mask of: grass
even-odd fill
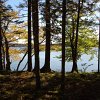
[[[60,73],[56,72],[48,73],[41,73],[41,88],[40,90],[36,90],[35,87],[35,76],[33,72],[0,72],[0,100],[100,100],[100,74],[96,73],[83,73],[79,74],[71,73],[66,73],[65,82],[65,90],[62,92],[60,89],[61,80],[60,76],[61,77]]]

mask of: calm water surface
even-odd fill
[[[85,68],[87,69],[85,71],[88,72],[97,71],[98,62],[97,55],[94,55],[94,57],[90,62],[89,60],[91,55],[83,54],[79,60],[78,61],[78,68],[80,71],[84,71]],[[51,62],[50,60],[51,64],[52,65],[50,65],[52,70],[57,71],[61,71],[61,59],[59,59],[56,57],[61,55],[61,54],[60,50],[59,52],[53,51],[51,53]],[[44,51],[41,51],[40,54],[40,66],[41,68],[44,64],[44,61],[45,55]],[[66,73],[67,72],[71,71],[72,67],[72,62],[67,62],[67,60],[65,64],[66,68],[65,66]],[[16,70],[18,64],[20,60],[15,61],[15,60],[12,59],[11,69],[14,70]],[[25,65],[27,62],[27,55],[21,64],[19,68],[19,70],[22,70]],[[34,55],[32,58],[33,63],[32,61],[33,68],[34,66]],[[22,58],[24,55],[22,52],[21,54],[18,55]],[[25,71],[27,68],[26,66]],[[97,53],[97,48],[96,51]]]

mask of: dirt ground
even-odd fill
[[[38,90],[35,89],[35,76],[33,72],[0,72],[0,100],[100,100],[100,74],[96,73],[83,73],[79,74],[73,73],[66,73],[65,82],[65,90],[63,91],[61,91],[60,87],[61,81],[61,77],[60,73],[55,72],[49,73],[41,73],[41,88]]]

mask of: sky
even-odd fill
[[[11,5],[13,8],[14,9],[16,10],[16,6],[18,6],[22,0],[9,0],[5,3]]]
[[[12,5],[10,6],[16,11],[20,10],[16,7],[19,5],[19,4],[23,2],[23,0],[9,0],[5,3],[8,5]],[[23,14],[27,14],[27,11],[25,11],[21,10],[20,15]],[[27,21],[27,20],[26,16],[25,18],[19,19],[22,20]],[[38,23],[41,25],[42,25],[42,23]]]
[[[10,6],[15,10],[13,11],[18,11],[20,10],[16,7],[20,5],[19,4],[23,2],[23,0],[9,0],[5,3],[8,5],[12,5]],[[28,12],[21,10],[19,15],[24,14],[26,14]],[[21,19],[20,17],[20,20],[22,20],[26,21],[28,19],[26,17]]]
[[[11,5],[15,11],[17,11],[19,10],[15,7],[17,6],[22,2],[24,1],[22,0],[9,0],[5,3],[8,5]],[[95,15],[98,17],[100,17],[100,13],[96,12]],[[100,1],[98,4],[99,8],[100,6]],[[96,19],[96,22],[98,22],[98,19]],[[20,13],[25,13],[23,11]],[[87,0],[90,1],[92,0]]]

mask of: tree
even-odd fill
[[[70,46],[70,48],[65,49],[67,50],[66,53],[67,51],[66,59],[69,60],[67,61],[72,60],[73,63],[72,72],[76,71],[77,73],[78,71],[77,64],[77,60],[82,56],[80,55],[84,52],[85,53],[92,53],[91,47],[96,46],[97,36],[95,33],[95,30],[93,26],[93,17],[92,19],[93,14],[94,10],[93,12],[93,7],[96,3],[91,2],[91,3],[88,1],[81,0],[77,2],[70,0],[69,1],[67,5],[67,24],[68,22],[67,27],[68,25],[67,29],[67,33],[66,44]],[[91,42],[92,39],[95,42]],[[91,51],[91,52],[89,51],[90,49]]]
[[[15,19],[16,14],[12,9],[12,7],[10,5],[6,6],[5,7],[5,2],[6,1],[2,2],[2,10],[1,10],[2,12],[3,10],[1,19],[2,25],[2,30],[1,28],[2,32],[2,42],[3,40],[2,49],[2,55],[4,56],[1,57],[6,57],[2,59],[5,60],[6,58],[6,70],[10,70],[10,63],[11,65],[10,60],[9,49],[8,40],[6,36],[6,32],[8,29],[9,23],[11,23],[13,19],[14,17]],[[5,48],[5,54],[4,51],[4,46]],[[3,65],[5,66],[5,62]],[[3,54],[4,54],[5,55],[3,55]],[[3,67],[3,69],[4,69],[4,68]]]
[[[0,70],[3,70],[2,61],[2,31],[1,22],[1,18],[2,8],[1,10],[2,6],[2,1],[0,0]]]
[[[91,47],[95,46],[97,41],[97,35],[95,34],[95,30],[93,26],[93,23],[90,21],[93,21],[91,16],[93,15],[93,6],[97,3],[94,1],[90,2],[88,1],[80,0],[80,10],[79,7],[79,1],[73,0],[68,0],[67,3],[67,7],[66,5],[67,13],[66,11],[67,16],[67,20],[65,21],[67,21],[66,34],[66,59],[67,61],[71,61],[73,62],[73,66],[76,66],[78,62],[74,60],[76,59],[77,60],[81,57],[81,54],[86,53],[92,53]],[[62,21],[60,19],[62,18],[60,17],[61,15],[61,11],[59,10],[58,12],[58,9],[62,9],[60,8],[61,4],[59,0],[55,0],[59,2],[57,3],[52,3],[58,7],[53,6],[56,8],[54,9],[52,8],[51,12],[53,16],[54,22],[54,24],[56,24],[56,28],[55,26],[52,25],[54,32],[56,29],[57,26],[57,30],[61,30],[60,26],[61,28]],[[60,39],[57,37],[56,38],[57,41],[57,38],[60,43],[61,43],[61,36]],[[77,73],[78,69],[77,66],[76,68],[74,67],[76,71]],[[55,32],[61,33],[62,32],[58,31]],[[93,41],[95,42],[91,42],[91,38]],[[91,52],[88,51],[91,50]],[[78,51],[77,52],[77,53],[74,52]],[[58,6],[59,4],[59,8]],[[75,62],[76,62],[76,63],[75,65]],[[59,14],[60,12],[60,15]],[[51,18],[52,20],[52,17]],[[56,23],[57,22],[57,25]]]
[[[99,25],[99,37],[98,40],[99,38],[98,51],[98,74],[100,71],[100,14],[99,16],[97,15],[96,16],[95,14],[96,20],[97,18],[99,23],[96,25]],[[96,14],[100,13],[100,5],[98,6],[96,6],[95,9],[96,13],[98,13]]]
[[[31,54],[32,50],[31,43],[31,2],[32,4],[31,0],[28,0],[28,69],[26,70],[31,71],[32,69],[32,59]]]
[[[35,60],[35,64],[34,69],[36,76],[36,88],[39,89],[40,87],[40,69],[39,56],[39,24],[38,11],[38,0],[32,0],[32,17],[33,25],[33,29],[34,43],[34,50]]]
[[[45,63],[41,70],[41,72],[50,72],[51,71],[50,66],[50,48],[51,38],[50,29],[51,31],[50,24],[50,0],[46,0],[45,14],[46,28],[46,39],[45,52]]]
[[[3,9],[4,13],[3,11],[2,22],[2,33],[5,50],[5,54],[6,64],[6,70],[11,70],[10,67],[11,63],[10,59],[9,46],[9,39],[10,41],[9,37],[6,36],[10,36],[7,34],[10,34],[11,30],[10,31],[9,26],[13,23],[14,25],[14,19],[15,21],[18,17],[17,14],[19,14],[15,11],[13,11],[12,7],[9,5],[7,6]]]
[[[61,71],[62,75],[61,80],[62,78],[61,82],[62,84],[61,85],[61,89],[63,90],[65,86],[65,34],[66,20],[66,0],[63,0],[62,7],[62,13],[63,11],[62,18],[62,67]]]
[[[77,14],[77,18],[76,31],[75,44],[75,49],[73,50],[72,51],[73,64],[72,71],[73,73],[74,71],[78,72],[77,63],[77,52],[78,54],[77,50],[78,46],[77,48],[78,42],[78,34],[79,30],[78,32],[79,28],[79,24],[80,14],[81,6],[80,8],[80,3],[81,1],[79,0],[78,3],[78,9]],[[83,4],[83,0],[82,1]],[[72,46],[72,48],[73,48],[73,47]]]
[[[6,70],[11,70],[10,67],[11,62],[10,61],[9,48],[9,46],[7,38],[3,32],[3,37],[5,40],[5,45],[6,53],[5,51],[6,58],[6,62],[7,62],[6,66]]]

